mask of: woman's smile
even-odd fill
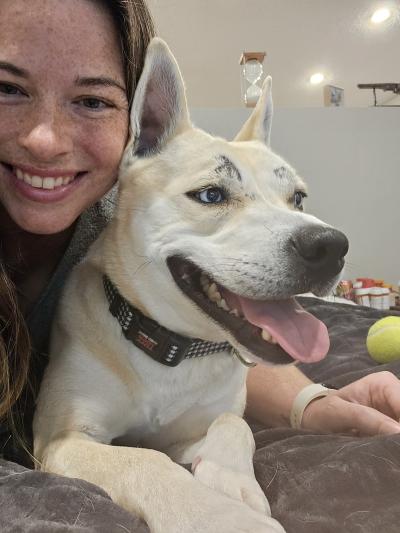
[[[10,186],[14,186],[17,192],[30,200],[38,202],[57,202],[64,199],[78,187],[87,174],[87,171],[79,171],[68,169],[41,169],[25,166],[3,163],[8,175],[10,182]]]

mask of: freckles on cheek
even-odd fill
[[[90,151],[96,161],[96,166],[99,166],[105,170],[116,170],[118,167],[124,151],[127,140],[127,128],[121,128],[118,130],[115,128],[109,128],[104,131],[100,131],[94,132],[92,137],[89,142],[90,146]]]

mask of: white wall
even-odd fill
[[[349,238],[350,246],[345,277],[352,278],[363,276],[382,278],[396,284],[400,279],[400,108],[374,108],[360,109],[338,108],[307,109],[275,109],[272,137],[272,148],[287,159],[308,182],[310,196],[307,202],[307,210],[344,231]],[[191,113],[196,126],[229,139],[235,135],[248,114],[247,109],[206,109],[194,108]]]

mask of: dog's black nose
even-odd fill
[[[306,226],[301,229],[292,236],[291,242],[301,260],[306,266],[308,270],[319,271],[323,274],[332,276],[338,274],[342,269],[344,265],[344,256],[347,254],[349,245],[347,238],[343,233],[333,228],[320,226]]]

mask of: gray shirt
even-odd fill
[[[26,318],[32,341],[36,353],[47,356],[50,331],[57,304],[67,277],[72,268],[85,256],[90,246],[96,239],[112,217],[117,195],[117,185],[98,202],[82,214],[78,221],[73,235],[65,253],[52,276],[50,281],[42,293],[35,305]]]

